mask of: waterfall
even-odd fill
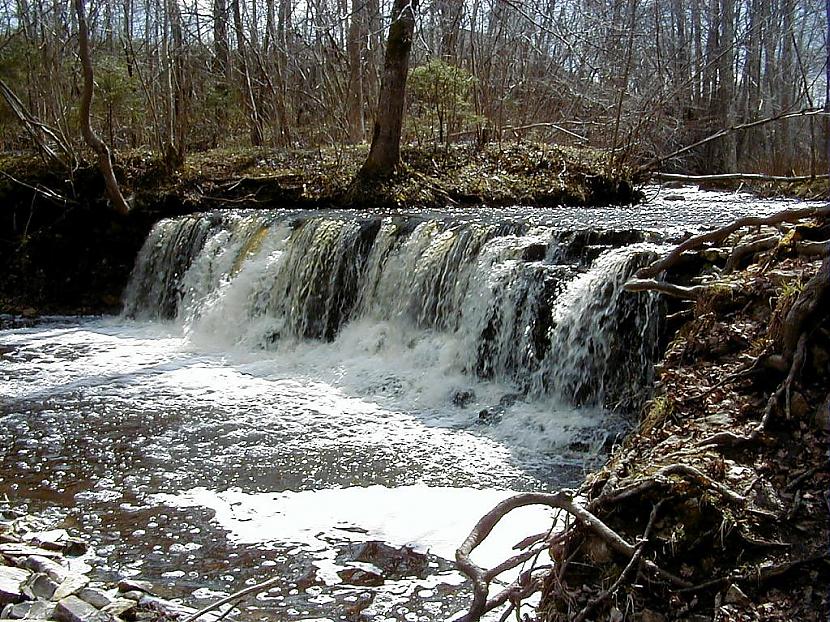
[[[400,357],[426,343],[444,350],[431,364],[445,365],[446,373],[500,383],[527,397],[551,395],[571,404],[625,409],[642,399],[657,341],[660,311],[653,295],[624,293],[623,282],[655,254],[647,234],[629,230],[568,229],[507,219],[461,218],[398,214],[390,215],[230,211],[161,221],[153,229],[142,249],[125,296],[125,314],[142,319],[166,319],[178,322],[188,337],[228,347],[275,349],[298,344],[337,342],[351,326],[369,327],[352,347],[369,347],[382,349],[395,339]]]

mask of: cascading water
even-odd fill
[[[176,319],[192,340],[228,347],[284,348],[306,341],[336,342],[347,329],[360,324],[379,352],[395,341],[397,356],[411,356],[425,340],[440,351],[428,364],[443,366],[447,375],[493,380],[527,397],[554,396],[575,405],[629,407],[641,398],[657,338],[658,310],[653,296],[623,292],[622,283],[655,252],[642,233],[627,231],[563,231],[551,225],[530,225],[511,220],[477,221],[398,215],[388,217],[258,212],[189,217],[163,221],[155,227],[141,253],[125,297],[127,315]]]

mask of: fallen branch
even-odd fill
[[[677,181],[694,183],[699,182],[742,181],[760,181],[790,183],[809,181],[817,179],[829,179],[830,175],[781,176],[752,173],[737,173],[702,175],[688,175],[657,172],[652,174],[652,177],[661,181]]]
[[[215,610],[224,605],[236,601],[240,601],[246,596],[252,593],[260,591],[280,581],[282,577],[277,576],[257,584],[248,587],[238,591],[216,602],[205,607],[187,618],[184,622],[193,622],[202,616],[210,612]]]
[[[736,125],[721,129],[713,134],[691,144],[674,151],[666,155],[655,158],[636,169],[635,173],[643,173],[649,171],[657,165],[713,141],[726,136],[731,133],[760,126],[777,121],[801,117],[823,116],[827,114],[826,108],[806,108],[799,111],[782,113],[751,122]]]
[[[543,493],[525,493],[516,495],[501,502],[481,518],[456,552],[457,568],[472,580],[474,593],[473,601],[467,614],[456,622],[471,622],[478,621],[482,615],[501,603],[492,603],[487,600],[490,578],[490,572],[476,565],[471,559],[471,554],[489,535],[502,518],[515,509],[531,505],[540,505],[565,511],[572,515],[584,526],[590,529],[614,550],[629,558],[635,553],[636,549],[589,511],[575,502],[570,494],[561,491],[553,494]]]

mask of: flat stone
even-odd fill
[[[147,581],[128,579],[122,579],[117,586],[119,591],[124,592],[135,591],[139,591],[150,594],[153,589],[153,584]]]
[[[74,595],[70,595],[62,599],[57,603],[54,618],[60,622],[103,622],[114,619],[111,615],[102,612],[93,606]]]
[[[51,599],[57,601],[74,594],[87,586],[90,580],[86,575],[74,574],[69,576],[59,585]]]
[[[65,541],[69,538],[68,532],[63,529],[56,529],[47,531],[30,533],[25,536],[25,539],[35,545],[51,551],[63,551]]]
[[[128,599],[123,597],[121,598],[117,598],[101,608],[102,611],[116,617],[130,618],[134,616],[138,603],[134,600]]]
[[[34,545],[16,542],[0,543],[0,554],[12,557],[21,557],[37,555],[52,558],[59,558],[63,556],[59,551],[51,551]]]
[[[2,619],[22,619],[28,617],[34,604],[34,601],[27,601],[19,603],[10,604],[5,607],[2,612]]]
[[[148,610],[155,613],[157,619],[160,613],[169,618],[186,618],[197,611],[190,607],[162,599],[152,595],[145,594],[139,602],[138,605],[141,609]]]
[[[54,615],[57,606],[56,603],[44,601],[36,601],[32,603],[26,619],[30,620],[33,619],[51,619]]]
[[[26,599],[23,591],[24,585],[32,574],[29,570],[25,569],[6,566],[0,567],[0,607],[10,604],[17,603]]]
[[[60,584],[66,577],[68,573],[67,569],[57,562],[52,559],[38,555],[32,555],[23,559],[19,566],[30,570],[34,572],[46,574],[49,578]]]
[[[59,584],[51,579],[47,574],[41,573],[35,573],[29,580],[24,588],[24,593],[30,598],[36,600],[51,600],[56,592]]]
[[[103,608],[111,604],[114,600],[108,594],[101,589],[86,587],[77,592],[78,597],[98,608]],[[120,615],[116,613],[115,615]]]

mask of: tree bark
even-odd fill
[[[409,59],[415,24],[415,12],[417,8],[417,0],[395,0],[392,12],[393,19],[388,37],[383,75],[369,156],[357,174],[357,181],[368,181],[390,177],[400,165],[400,145]]]
[[[110,148],[104,142],[93,130],[91,126],[90,110],[93,97],[94,85],[94,77],[92,64],[90,56],[88,31],[84,4],[84,0],[75,0],[75,6],[78,22],[79,55],[81,62],[83,78],[83,87],[79,112],[82,134],[86,142],[98,157],[98,165],[104,179],[108,196],[113,207],[119,214],[127,214],[130,208],[123,196],[113,170]]]

